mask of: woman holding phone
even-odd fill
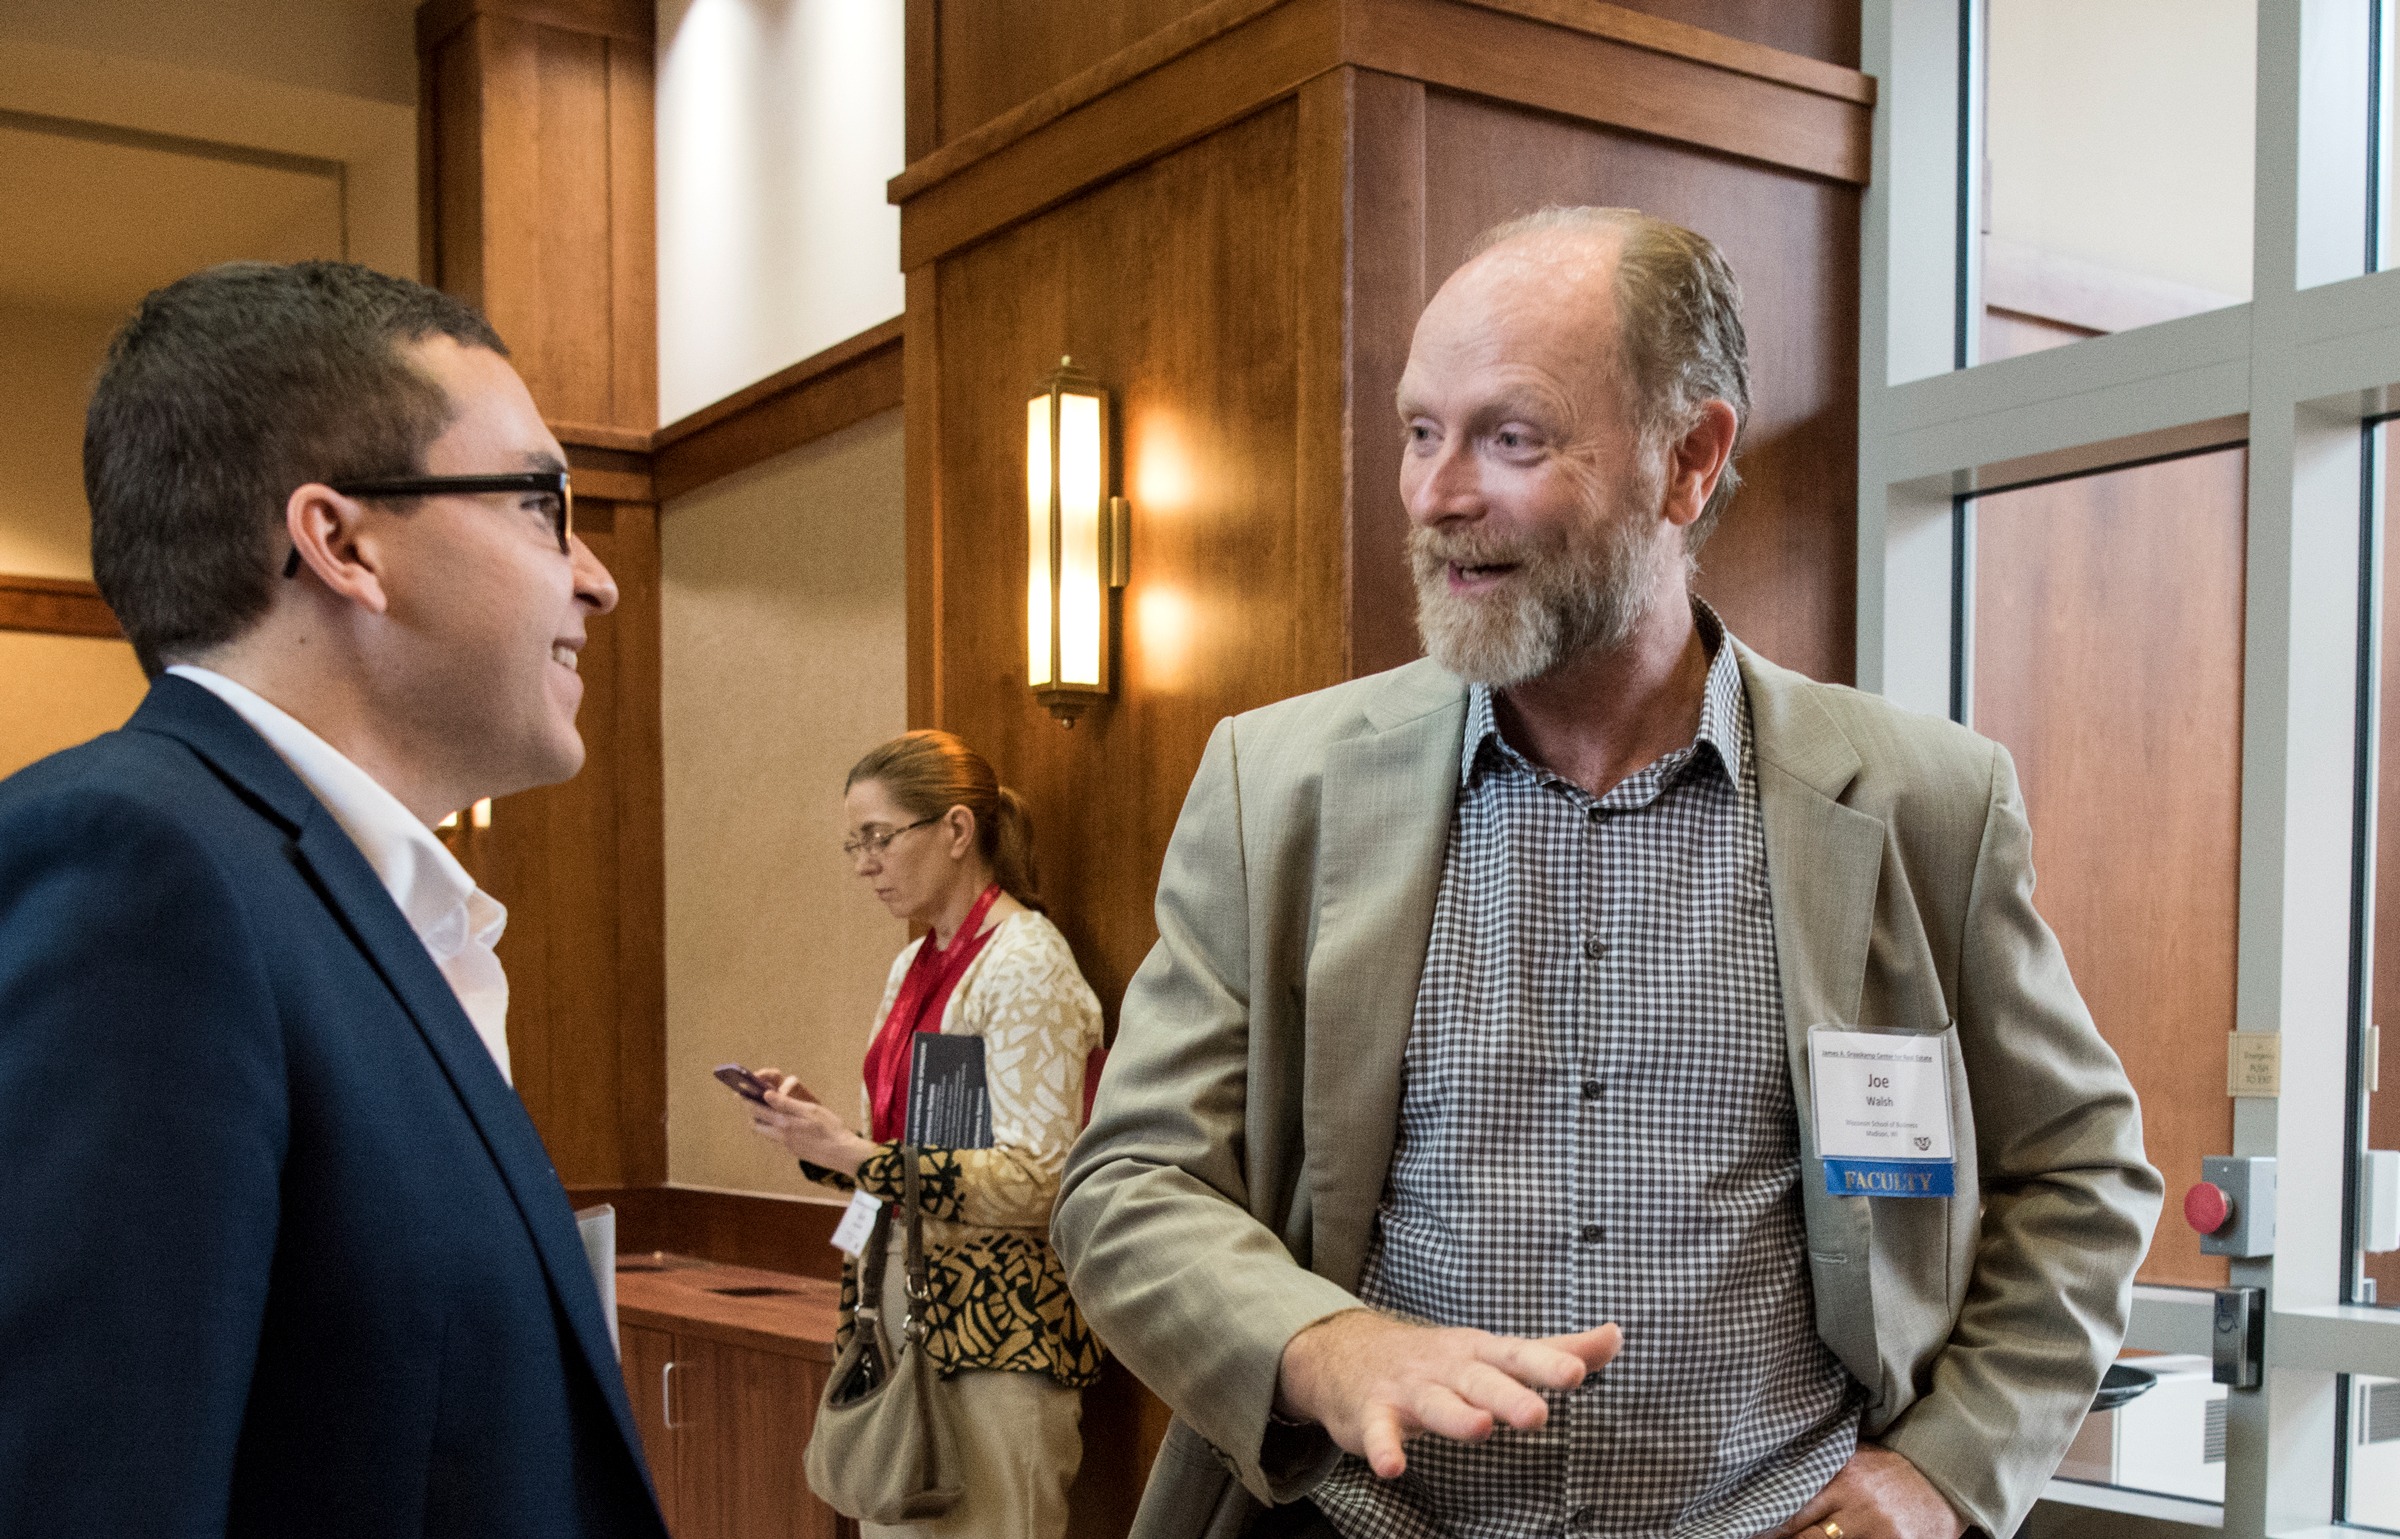
[[[985,1149],[923,1149],[920,1164],[931,1301],[927,1355],[946,1381],[963,1468],[965,1496],[942,1518],[895,1527],[862,1524],[864,1535],[1054,1539],[1066,1531],[1066,1496],[1080,1462],[1080,1388],[1097,1378],[1102,1352],[1071,1299],[1047,1231],[1063,1163],[1084,1119],[1086,1069],[1103,1040],[1099,1004],[1037,894],[1027,811],[981,756],[951,734],[918,730],[875,748],[850,771],[845,791],[848,862],[894,915],[926,931],[893,961],[863,1073],[867,1137],[774,1068],[757,1071],[767,1094],[752,1110],[754,1128],[793,1154],[812,1178],[898,1203],[912,1041],[919,1031],[982,1038],[993,1144]],[[900,1265],[887,1266],[882,1317],[893,1330],[907,1313]],[[860,1270],[855,1259],[844,1269],[841,1343],[853,1329]]]

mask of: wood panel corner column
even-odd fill
[[[463,818],[452,847],[511,913],[500,951],[511,981],[510,1039],[516,1086],[569,1186],[648,1186],[665,1181],[664,1074],[663,794],[659,707],[659,549],[649,439],[657,424],[654,156],[654,14],[647,0],[429,0],[416,14],[422,84],[423,269],[438,286],[478,305],[497,329],[577,474],[579,534],[617,579],[617,611],[592,623],[578,669],[586,687],[578,722],[588,757],[574,780],[501,800],[484,829]]]
[[[1746,490],[1709,548],[1701,587],[1736,632],[1787,664],[1836,680],[1851,673],[1859,211],[1876,86],[1857,70],[1626,7],[1536,0],[1164,0],[1097,8],[1064,0],[908,0],[909,167],[891,183],[906,274],[910,721],[966,737],[1031,804],[1045,895],[1101,1000],[1112,1009],[1155,938],[1151,909],[1161,858],[1210,728],[1223,716],[1405,662],[1418,653],[1393,400],[1419,309],[1487,227],[1552,204],[1635,206],[1715,239],[1745,283],[1756,404],[1745,447]],[[1119,617],[1114,694],[1062,732],[1026,686],[1026,398],[1063,353],[1111,389],[1133,557]],[[1114,1377],[1087,1396],[1087,1456],[1072,1531],[1122,1534],[1164,1421],[1163,1408]],[[1838,37],[1855,19],[1845,0],[1790,0],[1774,8],[1778,35]],[[1765,4],[1711,13],[1764,25]]]

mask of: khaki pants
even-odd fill
[[[962,1465],[964,1494],[958,1505],[941,1518],[894,1526],[861,1523],[862,1539],[1062,1539],[1067,1525],[1067,1494],[1080,1464],[1080,1390],[1062,1386],[1048,1374],[965,1369],[944,1380]],[[896,1236],[883,1290],[886,1330],[895,1340],[906,1309],[904,1275]]]

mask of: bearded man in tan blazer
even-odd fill
[[[1706,239],[1627,210],[1549,210],[1495,231],[1425,309],[1401,387],[1402,475],[1428,660],[1234,718],[1217,727],[1169,848],[1156,901],[1160,941],[1132,984],[1092,1125],[1070,1159],[1054,1227],[1075,1294],[1105,1341],[1175,1412],[1134,1529],[1139,1538],[1558,1534],[1920,1539],[2013,1532],[2055,1466],[2122,1339],[2132,1281],[2160,1206],[2133,1096],[2032,903],[2031,840],[2008,754],[1963,729],[1785,671],[1743,647],[1689,591],[1696,553],[1730,497],[1749,384],[1737,288]],[[1842,1155],[1862,1116],[1915,1117],[1915,1196],[1889,1195]],[[1856,1114],[1828,1052],[1843,1037],[1918,1065],[1900,1111]]]

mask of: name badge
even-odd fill
[[[876,1216],[883,1204],[880,1199],[862,1190],[855,1192],[847,1209],[832,1233],[832,1244],[845,1254],[855,1258],[861,1253],[871,1235]]]
[[[1947,1065],[1939,1036],[1860,1032],[1820,1026],[1810,1032],[1815,1136],[1829,1194],[1882,1197],[1953,1197],[1954,1171]]]

